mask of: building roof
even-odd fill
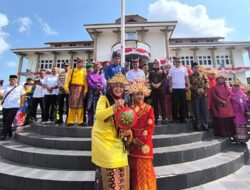
[[[137,15],[127,15],[125,16],[126,22],[126,29],[133,28],[139,30],[143,28],[144,29],[148,29],[154,27],[156,28],[157,26],[160,30],[164,30],[165,29],[169,31],[171,36],[174,30],[177,23],[177,21],[147,21],[147,19],[136,14]],[[114,22],[116,23],[106,23],[88,24],[84,24],[85,29],[86,29],[92,38],[93,40],[93,33],[100,32],[107,29],[118,29],[121,27],[120,22],[120,18],[119,18]]]
[[[137,14],[133,14],[129,15],[126,15],[125,18],[125,23],[140,23],[147,22],[147,19]],[[121,18],[119,18],[115,20],[116,21],[114,22],[118,24],[121,23]]]
[[[58,41],[56,42],[48,42],[44,44],[46,45],[61,44],[87,44],[91,43],[92,45],[93,41]]]
[[[59,51],[57,52],[64,51],[85,51],[83,50],[88,51],[93,51],[93,47],[42,47],[38,48],[17,48],[11,49],[13,53],[18,54],[32,53],[39,52],[55,52]]]

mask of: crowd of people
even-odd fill
[[[172,63],[162,64],[159,59],[155,59],[151,69],[147,63],[141,63],[138,58],[131,59],[131,67],[124,68],[120,65],[121,57],[119,52],[113,52],[111,63],[101,64],[97,62],[85,65],[87,70],[83,69],[84,59],[78,56],[76,67],[71,69],[68,63],[64,63],[64,71],[60,73],[58,67],[53,67],[49,75],[43,69],[34,79],[28,78],[24,86],[18,85],[17,76],[12,74],[9,79],[9,84],[2,87],[0,95],[3,96],[3,128],[1,132],[1,141],[12,136],[12,125],[23,126],[37,121],[37,107],[40,106],[43,123],[53,123],[60,124],[64,123],[68,126],[76,125],[81,126],[87,125],[92,126],[92,162],[97,165],[95,185],[97,190],[114,188],[123,189],[147,189],[156,189],[156,180],[152,162],[153,154],[152,136],[156,125],[161,121],[163,125],[169,122],[176,123],[185,123],[189,120],[193,122],[195,131],[207,130],[213,129],[215,136],[230,137],[236,143],[246,143],[248,139],[247,123],[250,112],[250,85],[245,85],[238,79],[234,80],[232,84],[228,84],[226,74],[215,69],[207,70],[194,62],[191,66],[182,66],[180,58],[175,58]],[[136,125],[132,129],[126,130],[116,128],[115,112],[127,106],[134,110],[138,118]],[[132,138],[126,145],[120,137],[122,133]]]

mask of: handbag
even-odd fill
[[[5,100],[6,100],[7,96],[18,86],[16,84],[5,96],[1,104],[3,105]]]

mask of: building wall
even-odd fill
[[[54,55],[52,53],[48,52],[47,52],[40,55],[40,61],[38,70],[43,69],[50,71],[53,66],[54,59]],[[70,60],[71,58],[69,53],[63,51],[58,53],[56,57],[56,66],[59,66],[60,70],[63,70],[63,65],[65,62],[69,62],[70,64]],[[33,72],[35,71],[37,60],[37,55],[33,54],[35,53],[29,53],[25,58],[27,61],[28,59],[27,69],[29,69]],[[88,53],[84,52],[78,52],[73,55],[73,60],[75,64],[76,62],[76,57],[79,57],[77,56],[83,57],[86,61],[88,58]],[[91,53],[90,57],[92,60],[93,55]],[[45,65],[41,68],[41,64]]]
[[[116,34],[111,31],[104,31],[98,36],[97,41],[97,51],[96,53],[97,57],[97,61],[110,61],[111,57],[111,49],[114,44],[117,43],[117,38]]]
[[[151,48],[151,57],[150,61],[152,62],[153,60],[157,58],[161,59],[165,59],[166,57],[166,49],[164,33],[158,30],[159,31],[153,30],[151,30],[145,33],[145,42],[149,44]]]

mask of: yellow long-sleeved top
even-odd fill
[[[72,84],[79,85],[83,85],[84,87],[84,93],[87,93],[88,89],[87,80],[87,72],[85,70],[76,68],[75,67],[74,72],[74,73],[72,73],[73,70],[73,69],[70,69],[68,73],[68,74],[64,87],[64,88],[67,92],[69,89],[69,85],[71,78],[72,74],[73,74],[72,80],[71,83]]]
[[[110,106],[109,102],[106,96],[101,96],[98,101],[96,109],[96,120],[93,127],[92,132],[92,162],[98,166],[105,168],[114,168],[123,167],[128,165],[128,161],[127,154],[124,150],[123,144],[120,138],[117,137],[117,133],[114,126],[114,122],[113,118],[114,112],[112,106]]]

